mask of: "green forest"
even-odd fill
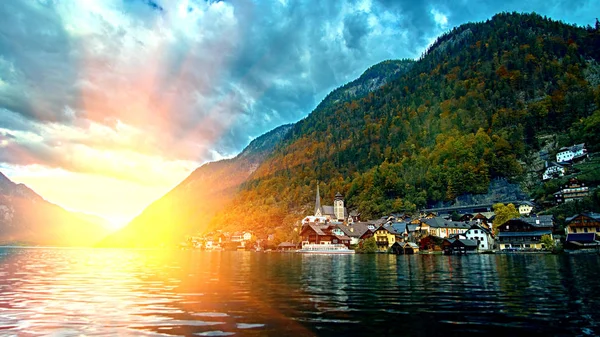
[[[379,89],[354,100],[327,100],[328,104],[321,104],[308,116],[296,124],[272,153],[243,185],[234,199],[212,219],[210,228],[254,229],[259,232],[288,231],[304,216],[312,212],[317,181],[325,204],[329,204],[338,190],[345,196],[347,206],[362,213],[363,218],[375,218],[391,212],[411,212],[439,201],[450,201],[464,193],[486,193],[491,179],[503,178],[519,183],[527,170],[528,158],[541,149],[540,135],[557,135],[561,146],[585,142],[589,152],[600,151],[600,135],[597,131],[600,123],[600,26],[575,27],[534,14],[502,13],[485,22],[464,24],[439,37],[417,61],[405,61],[400,76]]]

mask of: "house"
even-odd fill
[[[542,175],[542,180],[547,180],[555,178],[564,176],[566,170],[565,166],[555,162],[551,162],[550,164],[546,163],[546,167]]]
[[[589,188],[583,183],[581,183],[575,178],[570,179],[568,184],[564,185],[562,189],[554,194],[555,200],[558,204],[582,199],[589,196]]]
[[[535,205],[532,202],[528,201],[522,201],[517,204],[517,209],[521,215],[529,215],[533,209]]]
[[[365,222],[353,222],[346,225],[342,224],[336,225],[339,231],[341,231],[343,236],[344,235],[351,238],[350,245],[354,245],[358,244],[364,234],[369,231],[369,224]],[[372,225],[370,226],[374,229]]]
[[[329,224],[318,224],[310,223],[302,226],[301,230],[300,235],[302,241],[302,245],[309,244],[343,244],[349,247],[351,239],[344,235],[338,235],[335,230],[336,226]]]
[[[427,224],[429,229],[429,234],[435,236],[442,238],[446,238],[454,234],[461,234],[466,232],[470,227],[467,223],[458,221],[453,221],[447,220],[441,217],[436,217],[429,219],[424,219],[423,222]]]
[[[545,248],[541,242],[541,237],[544,235],[550,235],[551,238],[554,225],[554,221],[552,215],[544,215],[542,216],[527,218],[514,218],[506,222],[498,227],[499,231],[497,238],[497,242],[501,250],[506,249],[541,249]]]
[[[573,216],[566,219],[566,233],[597,233],[597,235],[600,235],[600,213],[582,213]]]
[[[600,236],[600,213],[581,213],[565,219],[566,225],[566,231],[567,235],[574,233],[596,233],[596,235]]]
[[[415,254],[419,252],[419,248],[417,244],[410,242],[395,242],[391,247],[391,251],[393,254],[400,255],[406,255]]]
[[[587,155],[587,151],[584,143],[568,147],[564,147],[560,149],[556,155],[556,161],[559,163],[569,162],[578,159],[583,158]]]
[[[477,242],[478,250],[490,250],[494,249],[494,238],[490,230],[486,228],[479,224],[475,223],[465,233],[466,239],[471,240]]]
[[[383,225],[374,230],[374,234],[379,252],[387,252],[392,245],[396,242],[396,235],[393,229],[391,230],[387,227]]]

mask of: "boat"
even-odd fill
[[[343,244],[304,244],[301,249],[297,250],[298,253],[321,254],[353,254],[356,252],[348,248]]]

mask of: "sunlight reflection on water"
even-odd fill
[[[176,336],[242,336],[319,335],[328,336],[365,334],[384,335],[395,333],[418,336],[442,333],[451,335],[504,333],[508,335],[574,335],[597,334],[600,312],[599,258],[595,256],[584,257],[475,255],[467,257],[366,255],[346,256],[315,256],[273,253],[95,249],[0,248],[0,335],[39,336],[119,335]]]

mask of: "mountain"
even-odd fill
[[[208,163],[195,170],[191,175],[165,195],[150,205],[138,216],[122,229],[106,237],[99,245],[103,247],[143,247],[178,244],[188,235],[205,231],[213,216],[232,200],[241,186],[270,154],[275,150],[287,135],[293,125],[283,125],[255,139],[235,158]],[[410,60],[391,60],[382,62],[369,68],[357,79],[333,91],[322,101],[321,107],[363,96],[405,73],[414,62]]]
[[[375,218],[390,212],[412,211],[441,202],[451,202],[461,195],[487,193],[492,179],[505,179],[512,183],[523,183],[537,152],[546,145],[544,139],[554,139],[559,147],[584,141],[597,151],[600,135],[592,129],[600,119],[600,27],[575,27],[534,14],[501,13],[484,22],[464,24],[439,37],[422,56],[395,79],[367,95],[346,101],[324,102],[308,116],[294,125],[284,140],[247,180],[230,203],[213,217],[209,228],[232,230],[252,229],[260,233],[291,233],[298,220],[312,212],[317,180],[325,203],[331,202],[336,192],[344,194],[349,209],[358,209],[365,218]]]
[[[23,184],[15,184],[0,172],[0,244],[11,244],[57,246],[76,246],[91,247],[108,233],[106,227],[101,225],[101,220],[96,217],[91,222],[88,215],[86,220],[81,214],[68,212],[62,208],[47,201]]]

